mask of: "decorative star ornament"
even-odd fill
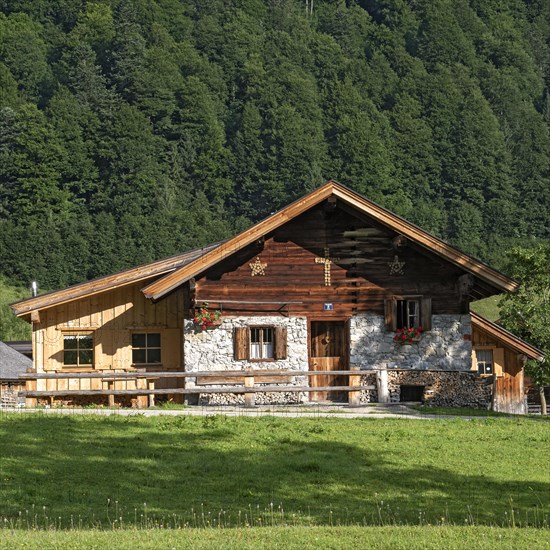
[[[251,276],[265,276],[265,268],[267,267],[267,263],[263,263],[261,262],[259,257],[257,257],[254,262],[248,264],[251,270]]]
[[[399,259],[398,255],[394,255],[393,261],[388,263],[390,270],[390,275],[402,275],[404,274],[404,270],[405,262],[400,262]]]

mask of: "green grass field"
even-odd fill
[[[235,549],[243,550],[274,549],[337,549],[446,550],[480,550],[497,548],[501,550],[537,549],[542,550],[550,548],[548,529],[494,528],[482,526],[457,527],[453,526],[387,527],[280,527],[268,528],[155,530],[75,531],[11,531],[0,532],[0,549],[7,550],[37,548],[41,550],[122,549],[135,550],[184,549],[197,550],[214,548],[218,550]]]
[[[265,417],[253,418],[165,416],[151,418],[114,416],[110,417],[3,413],[0,417],[0,514],[5,525],[15,529],[38,528],[201,527],[381,525],[429,525],[548,526],[550,511],[550,423],[524,419],[439,419],[435,420],[290,418]]]

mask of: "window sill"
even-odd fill
[[[55,372],[67,372],[65,371],[74,372],[84,372],[82,373],[91,372],[95,372],[98,370],[93,367],[88,366],[84,367],[78,366],[64,366],[59,370]]]
[[[403,341],[398,340],[394,340],[395,343],[401,345],[409,345],[418,344],[421,340],[421,336]]]

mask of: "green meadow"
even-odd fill
[[[412,420],[404,419],[378,419],[187,416],[142,417],[5,413],[0,416],[0,516],[2,523],[0,548],[35,547],[47,548],[122,547],[165,547],[190,548],[208,544],[222,548],[258,546],[258,539],[268,547],[306,547],[311,536],[320,546],[339,548],[362,542],[376,548],[370,539],[386,541],[389,547],[415,548],[411,541],[418,540],[418,548],[441,547],[466,549],[469,538],[479,536],[486,546],[543,548],[550,537],[550,422],[510,418]]]
[[[548,529],[496,528],[481,526],[459,527],[455,526],[345,527],[311,526],[307,527],[276,527],[217,529],[164,529],[99,531],[95,530],[60,531],[6,531],[0,542],[0,549],[7,550],[38,548],[42,550],[123,549],[155,550],[164,549],[191,550],[212,549],[223,550],[236,549],[240,550],[277,549],[356,549],[427,550],[431,549],[446,550],[481,550],[497,548],[501,550],[535,549],[542,550],[550,548]]]

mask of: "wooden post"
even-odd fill
[[[386,369],[381,370],[377,371],[377,378],[378,400],[379,403],[390,403],[390,398],[388,384],[388,373]]]
[[[255,404],[255,396],[254,392],[245,392],[245,407],[253,407]],[[254,376],[250,374],[246,374],[244,380],[245,388],[254,388]]]
[[[348,402],[349,406],[360,406],[360,391],[348,391]],[[360,374],[349,375],[349,386],[359,386],[361,377]],[[358,367],[350,367],[350,370],[359,372],[360,368]]]
[[[114,408],[115,406],[115,397],[113,394],[109,394],[108,397],[108,405],[110,408]],[[114,386],[115,382],[109,380],[108,383],[108,389],[110,390],[114,390]]]
[[[155,406],[155,395],[153,394],[149,394],[148,397],[148,404],[150,408]],[[154,390],[155,388],[155,383],[152,379],[151,381],[148,381],[148,389],[150,390]]]
[[[37,380],[27,380],[26,383],[26,390],[29,391],[36,391],[37,389]],[[33,397],[26,397],[25,402],[26,400],[26,408],[35,408],[37,405],[37,399]]]

